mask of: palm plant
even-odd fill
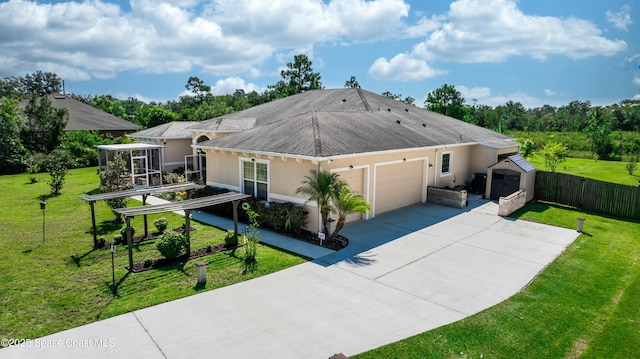
[[[335,229],[328,239],[333,240],[344,226],[346,221],[346,217],[350,214],[355,213],[365,214],[371,207],[363,196],[354,192],[353,193],[347,185],[342,185],[333,200],[338,219]]]
[[[305,176],[306,179],[303,183],[303,185],[296,189],[296,194],[300,193],[309,196],[309,197],[305,203],[313,201],[317,202],[321,215],[324,233],[328,233],[328,226],[329,216],[332,208],[331,205],[332,198],[334,198],[342,183],[339,179],[338,174],[326,172],[327,171],[316,171],[310,176]]]

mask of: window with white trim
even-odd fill
[[[268,163],[253,161],[242,161],[243,193],[251,195],[259,199],[266,200],[268,199]]]
[[[452,152],[444,152],[442,153],[441,162],[441,176],[450,175],[452,172]]]

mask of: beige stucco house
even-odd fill
[[[310,91],[202,122],[190,127],[193,148],[206,154],[206,184],[246,193],[268,201],[285,201],[302,204],[308,199],[295,191],[312,171],[324,170],[336,173],[355,191],[365,196],[372,207],[365,219],[399,208],[427,201],[427,186],[454,187],[470,182],[474,173],[484,172],[499,160],[518,153],[519,145],[507,136],[461,121],[360,89],[334,89]],[[307,228],[314,231],[319,229],[318,211],[314,204],[308,204],[310,212]],[[362,218],[359,214],[349,219],[354,220]]]

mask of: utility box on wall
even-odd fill
[[[485,189],[485,197],[493,200],[497,200],[501,197],[506,197],[520,190],[526,191],[526,201],[528,202],[534,198],[534,192],[536,172],[536,168],[524,158],[519,155],[512,155],[488,167],[486,186]]]

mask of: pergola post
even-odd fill
[[[129,271],[132,272],[133,270],[133,260],[132,245],[132,241],[131,228],[130,226],[132,217],[128,216],[125,216],[125,218],[127,229],[127,240],[128,246],[129,266]]]
[[[97,246],[97,230],[96,223],[95,210],[94,206],[95,202],[91,201],[89,201],[89,203],[91,210],[92,221],[93,235],[94,248],[98,247]]]
[[[234,225],[234,233],[237,238],[238,235],[238,214],[237,207],[239,203],[239,200],[235,200],[233,201],[232,202],[233,213]]]
[[[190,215],[191,211],[190,209],[186,209],[184,210],[185,216],[185,232],[187,244],[186,252],[188,257],[190,254]]]
[[[148,227],[147,218],[147,214],[145,214],[144,217],[144,227],[145,233],[144,231],[145,239],[148,235]],[[146,201],[149,194],[142,194],[142,205],[144,206],[146,205]]]

